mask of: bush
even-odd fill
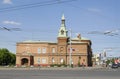
[[[51,64],[50,67],[54,67],[58,65],[56,64]]]
[[[58,63],[58,67],[61,67],[63,65],[59,64]]]
[[[50,67],[63,67],[61,66],[67,67],[67,65],[65,64],[51,64]]]
[[[78,67],[81,67],[80,63],[80,59],[78,62]]]

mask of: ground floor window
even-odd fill
[[[63,63],[64,59],[61,58],[60,62]]]
[[[56,62],[55,61],[53,57],[52,59],[52,63]]]
[[[46,64],[46,58],[42,58],[42,63],[45,64]]]
[[[37,61],[38,63],[39,65],[40,63],[40,59],[39,57]]]

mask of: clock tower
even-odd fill
[[[68,31],[66,30],[65,19],[64,15],[63,14],[61,20],[61,24],[58,34],[58,39],[57,37],[58,43],[57,44],[58,52],[57,50],[58,53],[61,57],[62,58],[66,61],[64,62],[67,62],[67,52],[68,38]]]

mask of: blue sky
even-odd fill
[[[119,40],[120,40],[120,33],[118,29],[120,29],[120,5],[120,0],[0,0],[0,27],[15,28],[20,28],[23,30],[21,31],[12,31],[0,30],[0,48],[7,48],[12,52],[16,52],[16,42],[27,40],[40,40],[53,41],[57,41],[57,36],[58,32],[61,22],[61,17],[63,13],[64,13],[66,21],[66,25],[67,29],[72,29],[72,37],[76,37],[76,33],[80,33],[82,37],[84,37],[88,38],[92,41],[92,45],[93,53],[99,53],[101,52],[105,49],[107,51],[107,55],[120,56],[120,44]],[[96,31],[103,32],[107,31],[111,31],[112,30],[118,30],[114,32],[118,34],[119,34],[119,35],[112,36],[99,34],[88,34],[89,32]],[[41,3],[37,7],[25,8],[22,5],[36,4]],[[58,2],[58,3],[50,5],[44,5],[44,7],[42,2],[46,2],[44,1],[49,2]],[[69,1],[71,2],[61,3],[63,1]],[[14,7],[18,10],[14,10],[10,7]],[[20,9],[16,6],[19,6],[24,9]],[[5,8],[9,8],[6,11]]]

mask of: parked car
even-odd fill
[[[118,68],[118,64],[112,64],[111,68]]]

